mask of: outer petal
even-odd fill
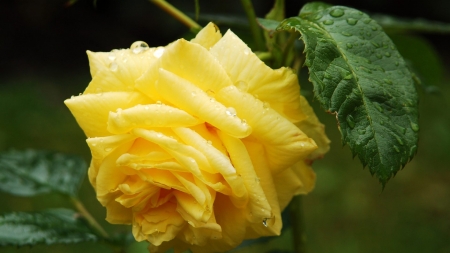
[[[235,85],[240,89],[256,96],[263,101],[268,102],[277,112],[293,121],[301,120],[304,117],[301,111],[298,98],[300,87],[298,84],[297,77],[292,70],[285,68],[274,70],[265,65],[251,50],[248,46],[233,33],[229,30],[220,41],[215,44],[211,49],[211,54],[215,56],[218,61],[226,71]]]
[[[311,138],[314,139],[315,143],[317,144],[318,148],[309,155],[308,159],[313,160],[317,159],[322,158],[324,154],[328,152],[330,147],[330,141],[325,133],[325,127],[318,119],[316,115],[311,107],[305,98],[302,95],[300,98],[301,103],[301,107],[307,118],[295,124],[301,129],[301,130]]]
[[[219,29],[214,23],[211,22],[206,26],[197,34],[195,38],[191,40],[192,43],[196,43],[199,44],[208,50],[222,38],[222,36]]]
[[[148,104],[153,101],[138,92],[107,92],[100,94],[89,94],[73,97],[64,101],[76,119],[78,123],[88,137],[98,137],[111,135],[107,129],[107,125],[109,112],[118,110],[119,108],[124,109],[132,107],[138,104]]]
[[[284,118],[271,108],[264,107],[263,103],[249,94],[241,91],[232,85],[221,90],[216,96],[217,100],[228,106],[234,107],[241,118],[246,120],[249,125],[253,128],[252,136],[261,142],[265,148],[270,168],[276,173],[292,165],[296,162],[310,154],[317,147],[313,140],[307,137],[304,133],[288,120]]]

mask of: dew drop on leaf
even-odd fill
[[[331,16],[336,18],[339,17],[343,16],[345,14],[344,10],[340,8],[335,8],[337,9],[332,9],[334,10],[330,11],[330,14]]]
[[[355,126],[355,122],[353,116],[349,114],[346,118],[346,120],[348,124],[350,127],[351,128],[353,129]]]

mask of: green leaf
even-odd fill
[[[82,181],[85,175],[87,166],[83,159],[79,157],[70,155],[46,151],[29,150],[21,151],[12,150],[6,152],[0,153],[0,190],[12,194],[20,196],[32,196],[38,194],[52,192],[57,192],[73,196],[75,196]]]
[[[405,165],[416,153],[418,137],[418,99],[411,75],[403,59],[392,42],[377,23],[367,15],[355,9],[339,6],[324,8],[320,8],[316,11],[311,11],[309,4],[305,6],[309,11],[300,11],[300,17],[288,18],[281,23],[278,30],[287,30],[294,29],[301,33],[305,46],[306,58],[305,65],[309,68],[310,78],[314,86],[315,96],[326,110],[336,115],[344,144],[348,143],[354,155],[359,157],[364,167],[367,165],[372,175],[375,174],[383,185]]]
[[[278,26],[279,26],[280,22],[278,21],[268,19],[258,18],[257,17],[257,21],[260,26],[266,31],[270,33],[275,31]]]
[[[450,33],[450,24],[441,22],[427,20],[422,18],[416,19],[407,19],[394,17],[386,15],[376,14],[371,17],[376,21],[388,32],[392,33],[409,32],[435,33],[442,33],[446,34]]]
[[[38,212],[16,212],[0,215],[0,246],[18,246],[33,245],[41,243],[49,244],[64,243],[75,243],[87,241],[95,241],[99,239],[97,236],[77,213],[68,209],[54,209]]]

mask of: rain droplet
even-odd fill
[[[212,145],[212,141],[211,140],[207,140],[206,144],[207,142],[207,145],[211,145],[210,146]]]
[[[377,53],[376,56],[379,60],[380,59],[383,57],[381,54]]]
[[[210,102],[212,103],[215,102],[215,98],[210,98]]]
[[[400,151],[399,146],[398,148],[395,144],[393,147],[396,151],[398,154]]]
[[[335,23],[334,22],[333,20],[327,20],[323,21],[323,24],[327,25],[331,25]]]
[[[349,25],[353,25],[357,24],[358,20],[353,18],[349,18],[346,20]]]
[[[384,121],[383,120],[379,122],[381,123],[379,124],[384,125]]]
[[[383,79],[383,81],[387,84],[392,85],[393,84],[392,80],[388,79]]]
[[[397,140],[397,141],[400,145],[404,145],[403,141],[399,138],[401,137],[395,136]]]
[[[381,47],[380,46],[377,42],[371,41],[371,44],[377,48]]]
[[[346,120],[351,129],[352,129],[356,126],[355,125],[354,119],[352,115],[348,115],[346,118]]]
[[[111,62],[109,66],[109,69],[114,72],[117,71],[118,67],[118,64],[114,62]]]
[[[320,13],[318,14],[313,18],[316,20],[318,20],[322,18],[324,16]]]
[[[353,48],[353,44],[349,43],[346,44],[346,45],[348,49],[349,49]]]
[[[409,155],[412,156],[416,153],[417,149],[417,147],[418,146],[414,145],[410,148],[410,152]]]
[[[403,135],[404,134],[406,133],[406,128],[405,128],[401,126],[397,125],[401,131]]]
[[[367,24],[371,22],[371,19],[369,18],[367,18],[362,21],[366,24]]]
[[[247,121],[245,119],[241,119],[241,124],[246,125],[247,125]]]
[[[330,14],[331,16],[336,18],[339,17],[343,16],[345,13],[343,9],[339,8],[337,8],[333,9],[331,12],[330,10]]]
[[[411,122],[411,129],[415,132],[419,131],[419,125],[415,123]]]
[[[245,49],[244,52],[245,55],[248,55],[249,53],[249,49]]]
[[[157,101],[156,103],[159,108],[162,104],[162,102],[161,101]]]
[[[161,48],[156,49],[153,54],[156,58],[160,58],[163,54],[165,50],[163,47],[159,47]]]
[[[111,147],[108,147],[104,148],[105,153],[106,152],[108,152],[112,151],[112,148]]]
[[[263,109],[268,110],[269,110],[270,106],[270,104],[266,102],[264,102],[263,105]]]
[[[374,105],[379,112],[383,112],[384,111],[382,107],[377,103],[375,101]]]
[[[371,28],[373,31],[377,31],[379,29],[375,26],[373,26]]]
[[[342,31],[341,34],[345,36],[349,37],[353,35],[352,33],[346,31]]]
[[[149,107],[147,106],[143,107],[146,109],[144,110],[149,110]]]
[[[149,48],[148,44],[142,41],[135,41],[130,47],[130,48],[134,54],[139,54],[149,49]]]
[[[364,129],[359,129],[358,132],[360,135],[364,135],[366,132],[366,130]]]
[[[197,95],[195,91],[192,91],[191,94],[192,97],[196,97],[196,95]]]
[[[226,114],[229,116],[235,117],[236,115],[236,110],[232,107],[228,107],[226,110]]]
[[[397,60],[395,63],[396,66],[399,66],[399,62]]]
[[[333,77],[328,73],[326,72],[325,71],[324,76],[325,78],[330,79]]]
[[[388,57],[392,56],[391,55],[389,52],[385,52],[385,56]]]
[[[265,218],[264,218],[262,222],[262,224],[266,227],[268,227],[267,220],[269,219]]]
[[[247,82],[243,81],[238,81],[235,85],[238,89],[242,91],[246,91],[248,90],[248,86]]]
[[[116,55],[114,53],[110,53],[108,56],[108,58],[110,61],[114,61],[116,59]]]
[[[215,92],[213,90],[209,89],[206,91],[206,92],[208,96],[213,97],[215,96]]]
[[[162,138],[163,135],[161,133],[157,133],[157,137],[160,138]]]
[[[353,74],[348,74],[350,75],[346,75],[343,79],[345,80],[349,80],[353,78]]]

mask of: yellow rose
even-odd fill
[[[300,96],[297,77],[290,68],[271,70],[230,30],[223,36],[211,22],[191,41],[180,39],[164,47],[150,48],[143,42],[136,42],[130,48],[104,53],[88,52],[91,70],[92,80],[82,95],[64,101],[88,137],[87,142],[92,152],[89,179],[96,191],[98,199],[107,210],[107,221],[117,224],[132,224],[132,232],[137,241],[150,241],[150,249],[163,251],[173,247],[178,251],[189,248],[194,252],[221,252],[234,248],[246,239],[280,234],[282,222],[280,213],[295,194],[306,194],[314,187],[315,175],[310,166],[310,161],[323,155],[328,149],[328,141],[320,124],[305,99]],[[311,135],[316,141],[308,137],[302,130]]]

